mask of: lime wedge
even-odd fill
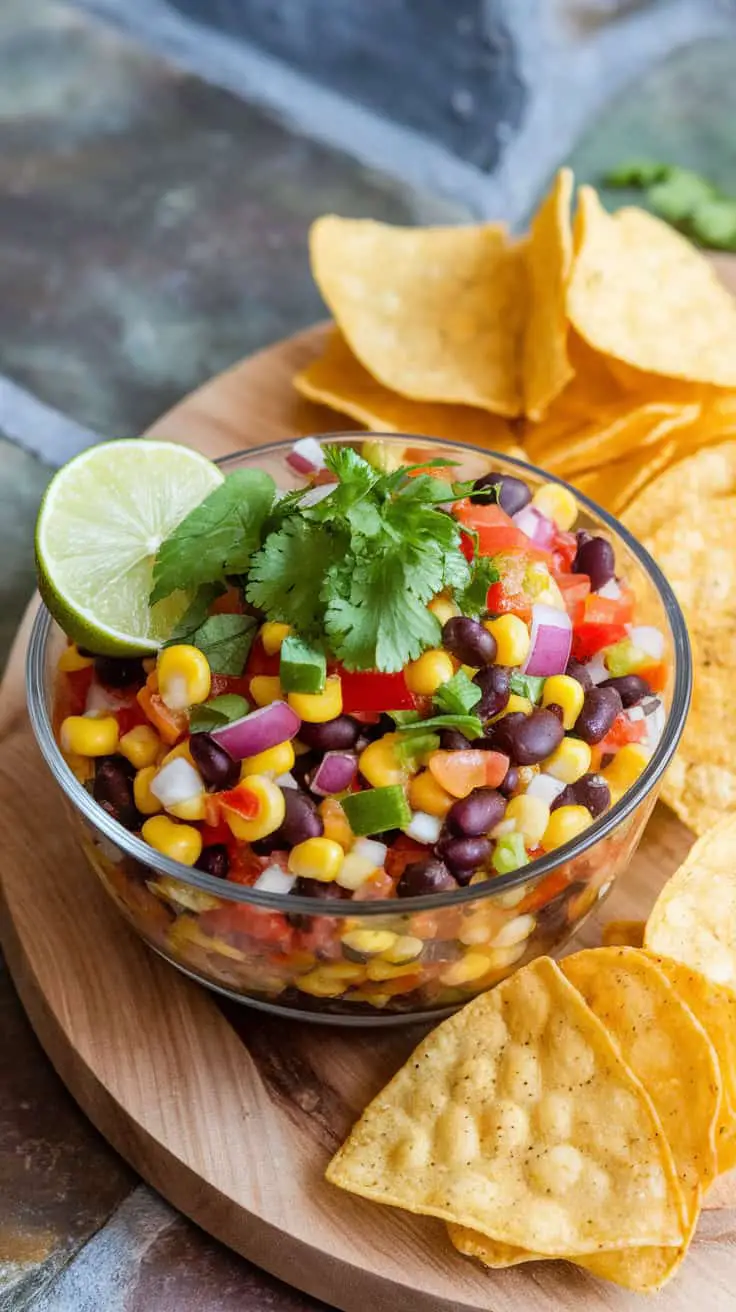
[[[65,465],[51,481],[40,509],[36,531],[36,559],[40,592],[49,610],[67,634],[79,644],[101,654],[118,656],[150,653],[160,647],[191,600],[186,591],[176,592],[151,608],[148,603],[154,558],[162,541],[224,478],[218,468],[198,452],[172,443],[135,439],[115,441],[92,447]]]

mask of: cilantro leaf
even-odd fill
[[[402,733],[424,733],[430,731],[435,731],[439,732],[444,729],[456,729],[470,739],[482,736],[484,732],[482,723],[478,717],[466,714],[443,714],[422,718],[418,712],[408,711],[406,712],[389,712],[390,717]]]
[[[215,599],[226,591],[224,584],[214,582],[201,585],[190,604],[164,645],[168,646],[183,643],[192,645],[194,636],[207,618],[211,606]]]
[[[539,704],[546,677],[523,674],[514,669],[510,677],[510,688],[513,693],[525,697],[534,705]]]
[[[395,755],[401,765],[405,768],[413,772],[425,764],[427,759],[440,745],[439,734],[428,732],[420,734],[399,735],[394,746]]]
[[[490,557],[475,557],[472,568],[472,576],[464,588],[455,592],[455,599],[463,614],[475,617],[487,610],[487,596],[490,586],[494,583],[499,581],[500,575],[498,569]]]
[[[352,570],[342,567],[331,575],[331,595],[325,612],[325,626],[332,651],[348,670],[376,668],[385,672],[396,672],[427,648],[439,644],[441,631],[437,618],[426,609],[426,601],[438,590],[434,583],[427,584],[408,564],[399,545],[388,550],[368,556],[359,555]]]
[[[192,589],[206,583],[219,581],[229,574],[239,574],[247,569],[251,555],[259,545],[263,526],[273,503],[275,486],[272,478],[264,471],[244,469],[234,472],[182,521],[170,536],[160,546],[154,565],[150,604],[155,603],[181,587]]]
[[[434,696],[434,702],[439,711],[447,712],[451,714],[468,715],[482,698],[482,689],[471,680],[463,670],[458,670],[449,680],[438,688]]]
[[[289,623],[302,635],[319,634],[323,629],[324,605],[323,590],[327,573],[347,552],[349,542],[345,533],[326,525],[316,524],[301,515],[294,515],[287,519],[279,531],[269,535],[260,550],[252,557],[246,590],[247,601],[264,612],[269,619]]]
[[[242,674],[257,628],[257,621],[253,616],[233,614],[218,614],[209,617],[193,636],[192,643],[206,655],[212,672],[216,674],[238,676]]]
[[[716,197],[716,189],[700,175],[690,170],[677,168],[670,170],[668,178],[649,187],[647,194],[647,199],[653,210],[671,224],[681,224],[691,217],[699,205]]]
[[[643,158],[635,157],[624,161],[606,173],[603,180],[606,185],[612,187],[631,187],[646,188],[667,178],[671,171],[671,165]]]
[[[246,715],[249,710],[249,705],[245,698],[237,694],[222,694],[200,705],[193,706],[190,711],[189,721],[190,733],[209,732]]]
[[[690,218],[690,231],[700,244],[710,248],[729,250],[736,250],[736,199],[718,198],[705,201],[698,204]]]

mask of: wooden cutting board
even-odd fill
[[[206,1230],[279,1277],[349,1312],[458,1312],[590,1309],[636,1312],[643,1300],[567,1264],[544,1262],[490,1274],[454,1253],[441,1224],[353,1199],[323,1183],[324,1165],[360,1111],[402,1061],[422,1033],[420,1026],[389,1032],[335,1030],[269,1018],[244,1006],[224,1011],[215,998],[182,976],[143,946],[120,918],[77,849],[62,801],[33,741],[24,710],[22,667],[28,631],[28,616],[15,646],[0,694],[0,859],[4,896],[1,926],[3,949],[27,1012],[48,1055],[89,1118],[147,1181]],[[214,457],[295,434],[353,427],[333,414],[302,402],[291,392],[290,377],[318,348],[324,329],[317,327],[261,353],[203,387],[152,427],[151,434],[196,446]],[[657,1300],[658,1312],[688,1312],[706,1302],[710,1312],[736,1308],[736,1178],[726,1177],[711,1195],[684,1270]],[[631,868],[605,905],[605,918],[645,917],[659,888],[687,852],[692,837],[664,807],[658,807]],[[600,924],[587,924],[575,944],[600,942]]]

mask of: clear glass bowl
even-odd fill
[[[655,801],[663,773],[676,748],[686,718],[691,688],[691,660],[685,623],[670,586],[647,552],[608,514],[577,493],[581,510],[579,525],[607,535],[616,547],[617,567],[637,593],[638,622],[654,624],[666,634],[672,671],[663,698],[668,716],[658,746],[635,786],[576,840],[516,872],[455,891],[412,899],[332,902],[260,892],[204,874],[160,855],[105,814],[66,764],[54,738],[52,719],[56,666],[65,638],[42,607],[31,634],[27,665],[27,689],[30,718],[42,752],[69,805],[84,852],[115,904],[144,941],[181,971],[234,1000],[293,1017],[338,1024],[381,1025],[440,1018],[537,955],[558,952],[629,865]],[[458,462],[457,478],[477,478],[493,469],[521,475],[531,485],[553,481],[538,469],[481,449],[415,436],[349,433],[322,439],[356,446],[377,438],[393,449],[411,448],[411,460],[444,456]],[[224,469],[252,466],[268,470],[283,490],[304,484],[285,462],[292,445],[289,441],[239,453],[221,462]],[[342,945],[343,935],[358,929],[389,931],[402,939],[403,962],[374,956],[362,961]]]

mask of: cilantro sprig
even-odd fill
[[[646,202],[654,213],[682,231],[701,246],[713,249],[736,250],[736,197],[725,193],[696,171],[648,159],[633,158],[624,161],[604,176],[604,183],[610,187],[636,189],[645,192]]]

